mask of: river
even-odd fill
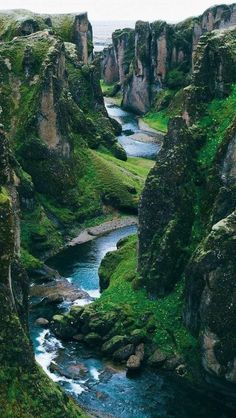
[[[166,373],[154,373],[145,371],[132,378],[127,378],[125,369],[117,366],[97,356],[87,348],[76,342],[66,342],[58,340],[49,330],[36,325],[35,320],[40,317],[51,319],[54,314],[68,311],[71,304],[63,303],[59,305],[32,305],[30,312],[30,332],[37,362],[41,365],[50,378],[61,385],[64,390],[72,395],[78,403],[93,413],[95,417],[132,418],[225,418],[230,417],[223,407],[190,389],[177,379]],[[92,241],[66,250],[49,261],[49,265],[57,269],[59,273],[75,286],[84,289],[93,298],[99,297],[99,285],[98,268],[105,254],[116,249],[116,244],[120,239],[136,232],[136,226],[129,226],[109,233]],[[150,143],[137,141],[132,135],[136,133],[144,133],[139,129],[137,118],[133,115],[122,110],[117,106],[111,103],[106,104],[110,116],[114,117],[122,123],[123,133],[118,139],[125,148],[128,154],[134,156],[143,156],[147,158],[155,158],[156,154],[160,148],[160,144],[152,140],[154,135],[150,135]],[[70,366],[81,364],[84,374],[76,378],[70,374]],[[65,375],[50,371],[50,365],[53,360]],[[74,302],[81,305],[89,303],[85,298]],[[31,299],[32,304],[36,301]]]

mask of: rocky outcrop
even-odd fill
[[[4,132],[1,126],[0,131],[0,269],[1,273],[0,286],[0,365],[1,369],[0,384],[0,398],[3,417],[11,415],[17,418],[28,415],[30,410],[30,416],[44,416],[49,413],[53,417],[58,416],[75,418],[81,416],[81,410],[61,392],[59,388],[49,381],[38,368],[35,362],[33,351],[28,334],[28,278],[25,271],[22,267],[19,258],[20,253],[19,240],[19,217],[18,198],[14,182],[16,178],[12,169],[12,159]],[[21,400],[20,410],[18,402],[19,396]],[[7,395],[11,391],[11,398]]]
[[[164,296],[172,290],[174,284],[185,277],[185,290],[184,321],[185,325],[195,337],[199,339],[201,346],[201,360],[206,379],[218,391],[232,398],[235,394],[235,329],[234,322],[236,305],[235,286],[236,275],[235,254],[235,237],[236,225],[235,208],[236,204],[235,187],[235,138],[236,124],[233,110],[222,134],[217,133],[220,115],[216,112],[209,131],[202,131],[201,124],[207,114],[207,105],[214,99],[214,103],[222,103],[222,100],[217,102],[215,98],[224,98],[226,104],[235,82],[235,45],[236,33],[235,29],[214,31],[202,37],[195,52],[195,65],[191,85],[184,90],[185,104],[183,119],[176,118],[171,121],[162,151],[158,156],[156,165],[149,175],[140,205],[139,252],[139,270],[143,284],[152,296]],[[217,142],[212,146],[213,140]]]
[[[172,25],[162,21],[158,21],[151,23],[137,22],[134,33],[130,30],[134,39],[129,45],[126,41],[127,30],[121,31],[116,31],[113,35],[113,49],[111,46],[110,51],[115,51],[116,65],[113,62],[113,68],[119,68],[119,81],[122,87],[123,93],[123,106],[128,108],[137,113],[143,113],[147,112],[158,91],[166,87],[175,89],[186,86],[192,69],[192,63],[196,58],[196,49],[202,35],[217,29],[224,29],[236,26],[236,7],[234,4],[229,6],[225,5],[215,6],[207,10],[200,16],[195,18],[191,18],[178,24]],[[124,66],[124,56],[128,55],[129,57]],[[106,62],[103,60],[103,69]],[[224,59],[224,55],[222,55],[222,62]]]
[[[22,234],[28,240],[24,250],[33,252],[34,256],[45,256],[53,248],[58,250],[62,243],[62,238],[65,234],[64,221],[68,220],[67,216],[58,221],[58,216],[65,210],[72,214],[79,220],[78,211],[82,214],[81,220],[87,216],[87,210],[81,202],[88,190],[80,181],[94,163],[90,149],[97,149],[101,144],[109,149],[116,158],[127,160],[126,153],[116,140],[117,125],[110,120],[105,108],[100,83],[100,69],[98,60],[92,61],[92,36],[91,27],[86,14],[69,16],[51,17],[52,25],[51,30],[41,30],[26,36],[19,36],[10,42],[2,42],[0,46],[0,119],[13,146],[13,154],[21,207],[27,213],[25,217],[29,220],[31,233]],[[93,192],[93,198],[85,199],[89,206],[88,217],[95,217],[103,213],[103,200],[105,195],[101,189]],[[16,23],[16,11],[11,14],[3,14],[4,23]],[[63,211],[52,214],[48,204],[50,199],[53,205],[61,207]],[[37,192],[44,196],[47,209],[43,208],[37,197]],[[42,16],[32,14],[37,21],[45,25]],[[28,215],[34,213],[35,222],[33,227]],[[90,205],[95,196],[97,200],[96,205]],[[91,167],[91,172],[96,172],[97,168]],[[94,182],[93,187],[98,189],[99,185]]]
[[[236,25],[236,4],[230,5],[221,5],[209,8],[203,14],[199,19],[194,21],[193,28],[193,38],[192,42],[193,46],[192,48],[193,52],[193,58],[195,55],[195,51],[197,47],[200,37],[207,32],[217,29],[224,29],[229,28]]]
[[[124,92],[122,104],[124,108],[130,109],[136,112],[141,114],[146,113],[150,105],[150,62],[149,64],[150,56],[150,27],[148,23],[140,21],[136,23],[135,32],[135,52],[134,67],[133,71],[125,82],[123,89]]]
[[[78,51],[78,55],[79,61],[81,61],[85,64],[87,64],[92,61],[93,55],[93,38],[92,27],[88,19],[87,13],[83,13],[85,14],[80,14],[76,16],[75,15],[74,24],[74,41],[77,47]]]
[[[109,46],[103,50],[101,67],[102,69],[102,77],[104,81],[108,84],[112,84],[119,81],[119,74],[118,67],[115,55],[114,47],[113,46]]]
[[[0,14],[1,27],[0,30],[0,39],[4,41],[10,41],[15,37],[27,36],[40,31],[44,30],[56,35],[59,35],[64,42],[71,42],[75,44],[77,48],[78,56],[79,61],[85,64],[91,63],[93,58],[93,36],[91,23],[89,22],[87,13],[83,13],[76,15],[73,14],[47,15],[33,13],[25,10],[11,10],[4,12],[3,10]]]
[[[0,184],[1,189],[0,198],[0,259],[1,281],[0,301],[1,319],[1,349],[0,362],[2,367],[5,363],[14,366],[21,365],[29,369],[33,367],[34,363],[30,344],[26,337],[28,325],[27,324],[27,278],[19,263],[18,258],[20,249],[18,240],[19,232],[17,197],[13,183],[13,173],[10,166],[9,159],[9,151],[4,132],[1,127],[0,132],[0,173],[1,171]]]
[[[184,249],[188,244],[192,226],[193,218],[191,173],[194,163],[194,153],[190,146],[191,142],[191,137],[186,125],[181,118],[176,118],[171,123],[161,151],[158,155],[156,164],[149,174],[143,194],[141,199],[139,211],[139,268],[146,287],[152,295],[164,295],[170,291],[179,279],[184,265],[186,261],[186,256]]]

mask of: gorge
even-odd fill
[[[0,366],[0,417],[7,417],[135,417],[194,417],[231,418],[235,415],[236,351],[236,315],[235,282],[236,277],[235,210],[236,4],[212,7],[197,18],[191,18],[179,24],[137,22],[134,29],[121,29],[113,33],[111,46],[99,53],[93,52],[93,30],[86,13],[75,15],[41,15],[22,10],[0,12],[0,245],[1,297]]]

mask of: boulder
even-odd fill
[[[82,342],[84,339],[84,335],[82,334],[77,334],[73,336],[73,340],[77,341],[78,342]]]
[[[127,337],[118,335],[113,337],[102,345],[102,352],[109,355],[110,354],[112,354],[123,346],[125,346],[127,343]]]
[[[150,366],[161,367],[165,362],[167,358],[165,354],[158,349],[156,349],[153,354],[149,357],[148,362],[148,363]]]
[[[131,337],[130,339],[133,344],[140,344],[140,343],[145,341],[146,337],[146,332],[144,330],[140,329],[136,329],[131,332]]]
[[[96,349],[99,344],[100,346],[102,342],[102,338],[96,333],[92,332],[90,333],[84,337],[84,342],[88,345],[95,349]]]
[[[46,318],[38,318],[35,322],[36,325],[45,326],[46,326],[50,323],[49,322]]]
[[[134,344],[129,344],[121,348],[114,352],[113,356],[114,360],[122,362],[123,361],[127,360],[130,356],[134,354]]]
[[[143,343],[142,343],[138,345],[135,351],[135,355],[139,357],[141,362],[142,360],[143,362],[145,352],[144,345]]]
[[[139,356],[135,355],[131,355],[128,360],[127,363],[127,365],[128,371],[132,371],[137,370],[141,367],[141,361]]]
[[[72,339],[74,335],[78,332],[78,328],[76,324],[72,321],[68,320],[68,317],[63,315],[54,315],[50,324],[50,326],[55,335],[63,339],[68,340]]]
[[[142,343],[139,345],[138,345],[135,351],[135,354],[130,356],[127,362],[127,367],[128,371],[134,371],[140,369],[142,361],[143,361],[145,352],[144,349],[144,344]]]

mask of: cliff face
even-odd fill
[[[0,284],[0,366],[1,370],[0,383],[0,413],[2,418],[11,416],[32,418],[36,416],[67,417],[74,418],[84,416],[79,408],[61,392],[59,388],[47,379],[35,363],[32,347],[28,335],[28,280],[27,275],[19,260],[20,252],[19,227],[19,214],[18,197],[15,185],[16,177],[12,169],[12,156],[9,151],[8,144],[2,128],[0,128],[0,269],[1,273]]]
[[[225,5],[217,6],[211,8],[207,10],[200,16],[196,18],[191,18],[178,24],[172,25],[162,21],[157,21],[151,24],[142,22],[137,22],[134,33],[134,41],[128,44],[127,42],[120,42],[119,47],[119,52],[115,54],[116,62],[116,67],[113,63],[113,68],[116,72],[122,61],[122,57],[130,50],[130,58],[127,71],[119,71],[119,81],[123,88],[123,106],[141,114],[147,112],[157,92],[164,87],[179,88],[188,84],[188,76],[192,69],[192,62],[195,57],[195,52],[201,36],[216,29],[221,29],[235,26],[236,22],[236,7],[234,4],[229,6]],[[109,51],[118,51],[113,37],[113,47]],[[124,38],[125,30],[120,32],[120,39]],[[110,82],[106,76],[105,72],[103,72],[105,81]],[[103,60],[103,68],[106,64],[106,59]]]
[[[13,184],[13,174],[10,167],[9,160],[9,152],[6,139],[4,133],[1,128],[0,133],[0,170],[1,174],[0,181],[1,192],[0,197],[0,259],[1,281],[0,303],[1,317],[1,350],[0,361],[1,365],[6,364],[10,364],[14,367],[20,364],[24,367],[31,369],[33,365],[33,355],[30,344],[26,337],[27,333],[27,315],[28,301],[27,294],[28,288],[27,277],[20,265],[18,259],[20,250],[19,245],[19,223],[18,200],[15,188]]]
[[[1,15],[0,32],[3,39],[10,40],[0,44],[0,120],[3,125],[10,143],[15,160],[15,168],[21,208],[23,209],[22,240],[25,250],[32,252],[34,256],[42,256],[59,248],[62,244],[66,229],[72,228],[75,223],[80,224],[89,218],[94,218],[104,214],[104,203],[118,208],[125,207],[132,210],[137,206],[137,198],[127,189],[126,195],[128,202],[122,202],[113,190],[106,190],[101,180],[102,174],[106,169],[106,161],[102,170],[103,159],[98,164],[93,152],[100,147],[105,148],[115,157],[124,160],[128,157],[116,140],[117,126],[109,118],[105,108],[100,83],[100,69],[98,60],[92,60],[92,30],[86,14],[45,17],[45,16],[30,14],[31,19],[38,23],[38,32],[15,37],[20,25],[28,19],[26,12],[13,12]],[[28,29],[36,30],[36,24]]]
[[[184,90],[185,104],[183,119],[177,118],[170,123],[162,151],[158,156],[156,165],[148,177],[140,206],[139,250],[139,269],[142,283],[152,295],[164,296],[171,292],[175,283],[185,278],[185,293],[184,322],[191,332],[200,339],[202,352],[202,363],[208,380],[221,392],[233,395],[236,381],[235,374],[235,330],[234,321],[236,305],[235,284],[236,276],[235,253],[235,180],[235,123],[234,104],[235,96],[235,47],[236,33],[235,29],[215,31],[202,37],[195,52],[193,82]]]

